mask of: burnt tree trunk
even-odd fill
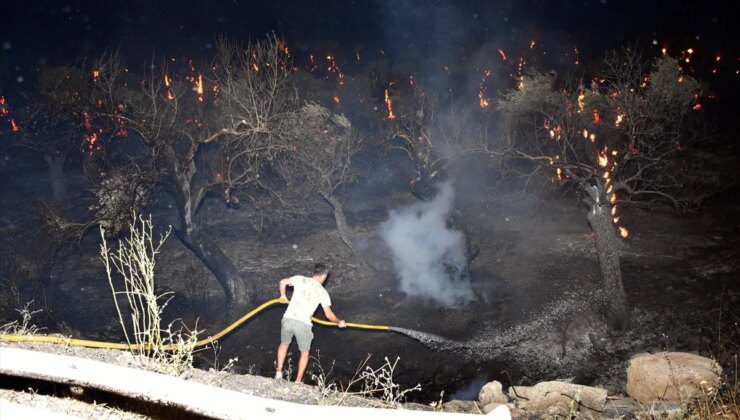
[[[64,166],[67,154],[63,153],[47,155],[43,158],[48,163],[49,173],[53,195],[53,199],[58,202],[63,201],[66,196],[66,179],[64,173]]]
[[[206,237],[195,222],[195,213],[205,194],[203,189],[192,190],[192,182],[196,171],[195,164],[191,161],[187,167],[180,168],[176,160],[174,152],[170,151],[168,159],[172,172],[172,180],[176,203],[180,221],[179,225],[175,230],[176,235],[185,246],[205,265],[218,281],[223,290],[229,306],[249,304],[250,298],[244,279],[239,276],[237,268],[231,260],[216,243]]]
[[[629,328],[630,320],[630,312],[622,280],[618,248],[619,244],[612,222],[611,210],[609,205],[600,205],[596,202],[588,214],[587,219],[595,235],[595,244],[599,262],[602,285],[606,296],[606,317],[609,330],[611,334],[620,335]]]
[[[322,191],[321,195],[330,205],[332,207],[335,220],[337,232],[341,240],[356,257],[356,253],[353,244],[353,234],[347,222],[341,202],[336,197],[333,193]]]

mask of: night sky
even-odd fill
[[[607,50],[634,43],[657,52],[664,45],[673,53],[689,47],[696,49],[696,72],[708,71],[715,56],[721,53],[724,67],[716,79],[726,78],[738,69],[734,27],[738,14],[737,2],[717,1],[618,1],[614,0],[556,1],[299,1],[172,1],[46,1],[2,1],[0,33],[0,87],[6,94],[33,82],[34,68],[46,63],[76,62],[118,48],[129,62],[145,62],[155,55],[207,59],[217,34],[245,40],[260,37],[272,31],[285,38],[301,60],[301,53],[331,51],[342,62],[349,63],[356,52],[366,54],[383,49],[389,60],[403,60],[407,57],[433,57],[448,61],[470,56],[485,42],[514,53],[536,39],[544,68],[557,66],[578,48],[581,61],[601,58]],[[719,82],[722,87],[737,80],[736,76]]]

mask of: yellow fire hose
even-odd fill
[[[50,336],[24,335],[10,334],[8,335],[0,335],[0,342],[27,342],[59,344],[97,348],[132,350],[147,350],[150,346],[146,345],[136,344],[116,343],[70,338]],[[265,309],[275,304],[288,302],[280,298],[267,301],[246,314],[218,333],[196,342],[195,347],[201,347],[213,343],[228,334],[254,316]],[[388,331],[390,326],[373,325],[353,323],[346,323],[346,327],[369,330]],[[317,324],[327,326],[336,326],[336,323],[331,322],[312,317],[311,320]],[[165,350],[174,350],[181,344],[172,344],[162,348]]]

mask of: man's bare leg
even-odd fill
[[[281,343],[280,343],[277,350],[277,372],[282,372],[283,370],[285,360],[287,356],[288,348],[289,350],[289,345]]]
[[[298,370],[296,379],[296,383],[302,383],[304,374],[308,364],[309,358],[309,350],[304,352],[300,352],[300,357],[298,365]]]

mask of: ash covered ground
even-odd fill
[[[310,369],[331,368],[337,380],[348,380],[369,353],[373,356],[370,364],[382,362],[383,357],[400,357],[398,380],[409,386],[421,383],[424,391],[409,398],[433,402],[444,389],[446,396],[484,379],[523,384],[558,378],[618,388],[626,360],[635,353],[670,349],[709,354],[720,345],[729,350],[737,347],[738,258],[737,223],[727,209],[730,193],[704,214],[681,217],[671,212],[630,212],[627,216],[634,233],[621,249],[624,280],[633,314],[632,328],[622,337],[610,338],[607,334],[597,292],[599,273],[593,238],[581,214],[568,200],[555,196],[545,209],[537,199],[491,188],[471,196],[457,196],[450,223],[477,227],[465,231],[477,254],[470,264],[470,281],[477,300],[457,307],[446,307],[402,294],[390,254],[379,233],[379,225],[387,219],[389,210],[415,201],[401,187],[382,186],[387,199],[370,205],[364,200],[353,201],[353,191],[346,192],[348,219],[360,234],[357,261],[340,242],[330,214],[319,210],[305,217],[275,221],[261,237],[248,211],[228,210],[216,203],[206,222],[207,230],[236,263],[246,279],[257,287],[255,303],[277,297],[277,281],[285,276],[309,271],[316,260],[326,261],[332,274],[327,286],[336,312],[349,321],[393,326],[433,334],[441,338],[427,343],[402,334],[315,327],[316,358]],[[81,244],[58,255],[45,288],[29,285],[20,292],[40,311],[33,320],[48,333],[115,341],[123,340],[94,237],[90,235]],[[182,318],[186,323],[212,334],[231,321],[223,312],[223,296],[216,282],[179,241],[169,239],[159,259],[157,277],[160,290],[175,293],[167,311],[168,319]],[[272,308],[222,341],[218,355],[209,348],[198,354],[196,363],[205,369],[238,356],[235,371],[272,375],[282,307]],[[22,192],[35,189],[42,195],[45,179],[26,170],[27,175],[12,177],[2,196],[4,238],[10,241],[33,274],[35,257],[51,248],[47,244],[23,240],[34,224],[33,208]],[[168,209],[154,207],[155,215]],[[291,348],[292,358],[297,358],[297,348]],[[10,320],[13,308],[4,308]]]

